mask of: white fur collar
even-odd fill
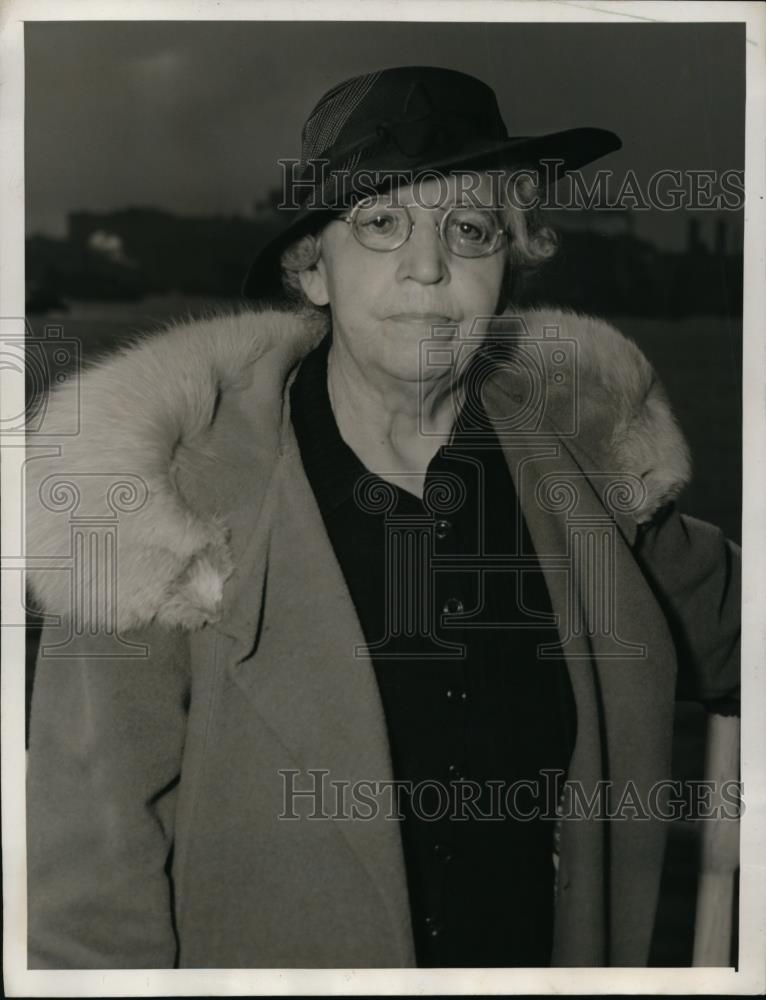
[[[283,380],[295,363],[322,337],[325,323],[309,313],[267,311],[224,315],[171,326],[163,332],[141,339],[85,369],[79,378],[51,393],[41,434],[30,434],[27,468],[27,554],[33,561],[58,559],[69,565],[78,520],[119,516],[115,586],[119,597],[114,625],[120,633],[155,622],[192,630],[220,617],[223,587],[233,568],[224,520],[192,510],[176,488],[172,461],[179,444],[202,437],[214,421],[220,395],[246,384],[256,363],[273,364],[275,377]],[[690,477],[689,451],[648,361],[632,342],[601,320],[550,310],[537,310],[523,315],[531,333],[555,325],[577,342],[582,425],[577,442],[599,469],[642,476],[647,496],[635,519],[648,521],[661,504],[677,496]],[[48,614],[71,614],[73,588],[71,571],[31,567],[28,576],[38,602]],[[100,602],[108,601],[104,584],[84,567],[79,574],[88,600],[81,602],[81,625],[87,626]],[[566,405],[565,390],[551,382],[547,388],[557,405]],[[72,412],[80,414],[79,434],[70,434]],[[119,480],[134,484],[120,492]]]

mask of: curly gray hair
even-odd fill
[[[501,297],[500,307],[504,308],[509,304],[513,287],[513,278],[520,271],[529,271],[549,260],[556,253],[558,242],[555,231],[543,222],[538,207],[538,188],[531,176],[525,173],[514,178],[514,198],[505,197],[502,212],[504,222],[510,235],[510,248]],[[321,252],[321,234],[308,234],[298,239],[283,252],[280,260],[283,287],[289,300],[303,307],[315,308],[304,293],[300,280],[300,273],[316,266]]]

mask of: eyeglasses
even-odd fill
[[[507,233],[505,227],[499,226],[496,214],[491,210],[468,206],[453,206],[446,211],[438,222],[434,223],[442,243],[455,255],[465,258],[479,258],[496,252]],[[411,237],[415,224],[409,209],[415,205],[382,205],[379,199],[365,199],[355,205],[349,214],[341,217],[339,221],[349,224],[356,239],[363,246],[374,251],[389,252],[401,247]]]

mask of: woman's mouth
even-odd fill
[[[425,312],[403,312],[391,316],[388,318],[394,321],[422,325],[440,325],[453,324],[457,321],[446,315],[437,313]]]

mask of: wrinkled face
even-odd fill
[[[412,187],[398,188],[397,199],[400,204],[417,203],[409,209],[415,227],[408,240],[396,249],[384,253],[359,244],[349,224],[335,219],[320,233],[321,256],[316,268],[301,274],[303,289],[315,305],[330,305],[333,322],[333,336],[365,372],[398,380],[417,381],[445,376],[444,367],[424,368],[421,358],[425,355],[421,342],[432,338],[432,326],[455,326],[451,339],[465,341],[475,318],[495,315],[499,301],[508,252],[506,239],[500,241],[499,249],[487,257],[458,257],[441,241],[437,227],[449,206],[455,203],[455,180],[451,177],[449,185],[433,180],[420,184],[415,192]],[[484,204],[491,204],[491,178],[484,176],[475,192]],[[477,338],[470,338],[469,343],[476,347]]]

